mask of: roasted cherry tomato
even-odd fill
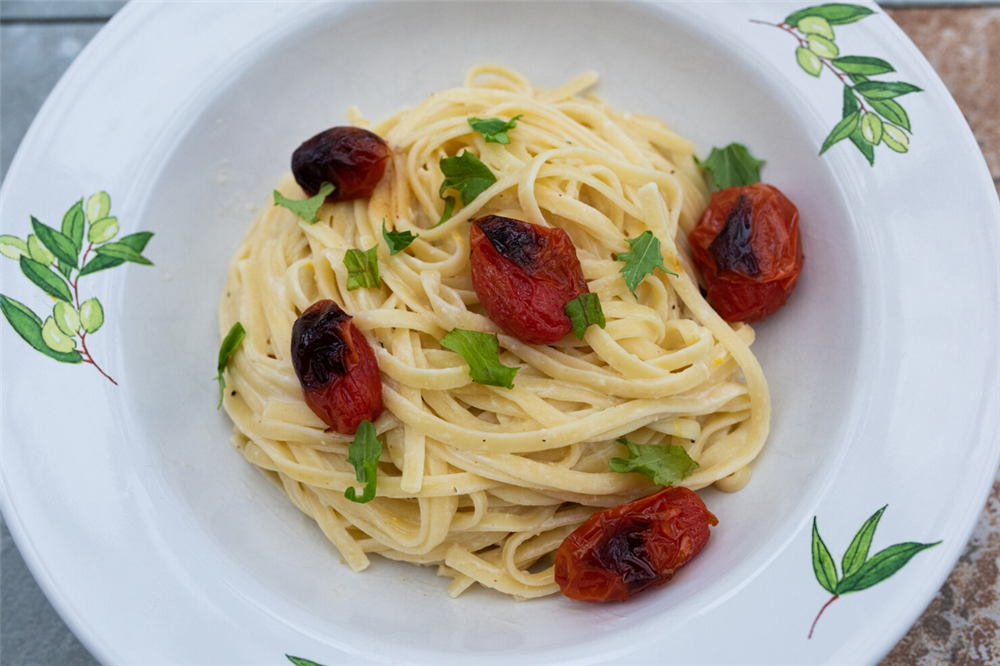
[[[309,307],[293,324],[291,348],[292,363],[303,390],[305,401],[312,411],[334,430],[343,434],[353,434],[362,420],[374,421],[383,411],[382,385],[376,358],[367,340],[353,324],[350,317],[333,300],[321,300]]]
[[[727,188],[712,195],[709,205],[700,221],[689,236],[695,262],[704,277],[709,303],[728,322],[762,320],[785,304],[795,285],[802,268],[804,257],[799,234],[797,209],[776,187],[762,183],[748,186]]]
[[[563,229],[544,227],[505,217],[490,215],[473,221],[470,233],[471,255],[471,275],[476,294],[490,318],[505,332],[528,344],[549,344],[561,339],[571,331],[572,325],[564,310],[567,302],[589,291],[572,241]]]
[[[705,546],[710,536],[709,525],[718,525],[717,519],[693,491],[679,487],[668,487],[652,495],[601,511],[593,515],[563,541],[556,553],[555,580],[564,595],[572,599],[591,602],[622,601],[651,586],[663,584],[672,578],[677,569],[688,562]]]
[[[387,162],[391,156],[391,149],[381,137],[364,129],[347,126],[340,126],[326,130],[304,142],[292,155],[292,172],[299,185],[311,196],[315,196],[324,182],[334,184],[335,190],[325,198],[328,203],[369,197],[383,176]]]

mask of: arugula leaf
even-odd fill
[[[623,437],[616,441],[628,447],[629,458],[616,458],[609,459],[609,467],[614,471],[620,473],[640,473],[646,475],[659,485],[670,486],[691,475],[700,466],[687,453],[683,447],[674,445],[646,445],[634,443]]]
[[[603,329],[606,325],[606,321],[600,301],[597,293],[587,293],[582,294],[566,303],[564,310],[565,314],[570,318],[574,334],[582,341],[587,329],[590,325],[595,324]]]
[[[503,365],[499,360],[499,347],[496,335],[462,329],[454,329],[443,337],[440,342],[442,346],[461,355],[470,368],[470,375],[474,382],[485,385],[513,388],[513,380],[519,369]]]
[[[304,200],[294,200],[284,197],[281,193],[276,190],[273,193],[274,205],[279,205],[289,210],[309,225],[318,222],[317,212],[324,202],[327,196],[333,192],[335,188],[333,184],[324,182],[315,196]]]
[[[345,498],[358,503],[366,503],[372,500],[376,495],[377,475],[377,465],[382,449],[382,443],[376,438],[376,429],[370,421],[364,420],[357,427],[354,440],[350,443],[347,461],[355,467],[357,481],[366,484],[362,494],[359,498],[354,487],[348,487],[345,491]]]
[[[620,272],[623,276],[628,287],[636,298],[635,290],[646,274],[651,274],[657,267],[667,273],[676,277],[678,274],[665,268],[663,264],[660,241],[655,237],[651,231],[647,230],[638,237],[633,239],[625,239],[631,249],[627,252],[617,254],[616,260],[626,263]]]
[[[380,288],[381,284],[378,263],[378,244],[365,251],[354,249],[347,250],[344,261],[349,273],[347,284],[348,291],[364,288]]]
[[[507,121],[498,118],[484,119],[473,117],[469,118],[468,122],[474,131],[481,133],[484,137],[486,143],[509,144],[509,138],[507,132],[516,127],[518,119],[524,116],[520,114]]]
[[[761,181],[760,168],[766,161],[755,159],[744,145],[737,143],[731,143],[721,150],[715,147],[703,163],[695,157],[695,161],[698,166],[711,172],[714,181],[719,190],[734,186],[742,186],[751,185]]]
[[[245,336],[245,330],[240,322],[236,322],[231,328],[221,343],[218,359],[217,369],[218,373],[217,380],[220,386],[220,397],[217,409],[221,408],[222,403],[226,386],[224,375],[224,371],[231,357],[243,340]]]
[[[409,231],[401,232],[392,231],[392,232],[387,231],[385,221],[383,218],[382,233],[383,237],[390,250],[390,256],[394,255],[401,251],[410,245],[419,235]]]
[[[442,216],[435,226],[439,226],[448,220],[452,216],[456,200],[454,196],[444,197],[445,204]]]
[[[489,168],[472,153],[466,150],[461,155],[454,157],[440,159],[440,167],[445,178],[439,190],[439,196],[444,197],[444,193],[449,189],[455,190],[460,196],[463,206],[467,206],[478,196],[496,182],[496,177]]]

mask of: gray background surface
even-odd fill
[[[112,1],[70,0],[0,0],[0,180],[5,175],[20,142],[46,97],[73,60],[108,20],[125,3]],[[67,628],[42,593],[27,568],[1,518],[2,552],[0,559],[0,663],[19,666],[98,666],[97,662]],[[959,4],[978,5],[999,3],[943,2],[939,0],[894,0],[882,4],[898,6]],[[905,662],[942,663],[925,651],[904,656]],[[971,549],[986,529],[984,522],[977,531]],[[990,656],[985,659],[967,663],[989,663]],[[0,441],[0,462],[2,458],[2,445]],[[953,653],[950,662],[957,661]]]

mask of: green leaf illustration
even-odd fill
[[[884,100],[915,92],[922,92],[922,89],[912,84],[904,82],[868,81],[863,81],[855,85],[855,90],[869,100]]]
[[[20,266],[23,274],[32,282],[48,294],[54,297],[72,303],[72,296],[68,284],[56,273],[44,265],[23,255],[20,259]]]
[[[677,276],[677,274],[667,269],[663,264],[660,240],[655,237],[651,231],[646,230],[638,238],[624,240],[630,245],[630,251],[617,254],[616,260],[626,264],[620,271],[628,287],[636,298],[635,290],[647,274],[653,273],[656,267],[671,275]]]
[[[25,255],[30,256],[29,250],[26,241],[11,235],[0,235],[0,255],[15,260],[19,260],[20,256]]]
[[[323,665],[313,661],[306,659],[285,654],[286,658],[292,663],[296,666],[323,666]]]
[[[440,168],[445,177],[438,193],[442,198],[447,190],[452,189],[460,195],[463,206],[467,206],[476,198],[496,182],[496,177],[489,168],[475,155],[465,149],[461,155],[440,159]]]
[[[920,552],[940,544],[939,540],[938,542],[927,544],[909,542],[893,545],[877,553],[867,561],[852,575],[842,579],[836,589],[835,594],[840,595],[866,589],[892,576]]]
[[[308,224],[315,224],[318,220],[317,214],[320,207],[324,204],[326,197],[334,191],[335,187],[332,183],[324,182],[315,196],[304,200],[294,200],[284,197],[281,193],[276,190],[273,193],[274,205],[279,205],[291,211],[302,220]]]
[[[849,137],[852,132],[857,128],[860,120],[860,112],[855,111],[841,120],[832,130],[825,140],[819,153],[821,155],[838,142]]]
[[[224,376],[224,372],[232,355],[233,355],[245,337],[245,330],[240,322],[236,322],[231,328],[221,343],[220,348],[217,365],[218,376],[216,378],[219,383],[220,389],[220,396],[217,408],[221,408],[224,396],[226,385]]]
[[[63,217],[60,232],[72,240],[75,246],[77,255],[82,249],[82,245],[86,222],[83,207],[83,198],[77,202],[67,211]],[[110,200],[108,200],[108,208],[110,205]]]
[[[100,329],[104,322],[104,313],[102,305],[96,297],[84,301],[81,305],[79,313],[80,321],[86,333],[91,334]]]
[[[819,534],[816,517],[814,517],[812,533],[812,562],[815,575],[820,585],[829,592],[834,594],[838,584],[838,577],[835,563],[827,547]]]
[[[883,100],[869,100],[869,103],[873,110],[879,114],[886,120],[907,130],[911,132],[910,121],[906,111],[895,99],[885,99]]]
[[[390,257],[400,252],[410,245],[420,235],[407,231],[403,232],[393,231],[387,231],[385,220],[383,218],[382,235],[390,251]]]
[[[86,217],[88,222],[92,223],[109,215],[111,203],[109,195],[103,191],[99,191],[88,198],[86,206]]]
[[[845,578],[857,572],[863,565],[867,559],[872,540],[879,521],[887,506],[881,508],[866,521],[853,538],[842,560],[842,569]]]
[[[648,445],[636,444],[623,437],[616,441],[628,447],[628,458],[613,457],[607,462],[612,471],[619,473],[640,473],[648,477],[658,484],[664,486],[671,486],[690,476],[700,466],[688,454],[683,447],[675,445]]]
[[[476,383],[513,389],[513,379],[520,368],[505,366],[499,360],[499,348],[497,335],[455,328],[439,341],[442,346],[461,355],[470,368],[470,376]]]
[[[475,132],[481,133],[484,137],[486,143],[490,143],[509,144],[509,138],[507,132],[516,127],[518,121],[523,115],[523,114],[512,117],[508,122],[498,118],[485,119],[481,119],[473,117],[468,119],[469,124]]]
[[[603,329],[606,325],[606,319],[597,293],[584,293],[566,303],[564,307],[564,312],[570,319],[574,335],[579,339],[583,339],[587,329],[591,325],[597,325]]]
[[[61,353],[52,349],[44,342],[42,332],[43,324],[41,319],[24,304],[0,294],[0,310],[17,334],[33,348],[51,358],[60,362],[74,364],[82,363],[82,356],[76,351]]]
[[[452,217],[455,204],[456,204],[456,198],[452,196],[444,197],[444,207],[442,215],[440,219],[434,227],[439,226]]]
[[[858,149],[868,161],[870,166],[874,166],[875,157],[874,150],[874,145],[868,142],[861,133],[860,127],[858,127],[849,135],[849,139]]]
[[[832,3],[806,8],[795,12],[786,17],[785,23],[792,26],[797,26],[802,19],[808,16],[814,16],[822,18],[832,25],[843,25],[858,21],[876,12],[866,7],[858,5],[837,3]]]
[[[59,260],[75,268],[77,267],[77,248],[73,240],[64,234],[42,223],[32,216],[31,223],[34,233],[45,247]]]
[[[832,59],[832,64],[839,68],[843,72],[849,74],[856,74],[869,76],[893,72],[896,70],[886,61],[879,58],[864,56],[845,56]]]
[[[100,256],[107,256],[115,259],[119,259],[144,265],[153,265],[153,263],[142,255],[131,246],[121,241],[118,241],[99,246],[94,251]]]
[[[345,491],[345,498],[358,503],[366,503],[372,500],[376,496],[377,476],[377,464],[382,451],[382,442],[377,439],[375,426],[369,421],[364,420],[357,427],[354,440],[350,444],[347,462],[353,465],[355,469],[357,481],[365,485],[362,496],[358,497],[354,486],[348,487]]]
[[[348,249],[343,260],[349,272],[346,288],[350,291],[362,288],[381,288],[378,261],[378,246],[376,245],[367,250]]]
[[[717,187],[723,189],[734,186],[743,186],[755,184],[761,180],[760,169],[766,162],[755,158],[744,145],[737,143],[731,143],[722,149],[713,148],[708,157],[702,162],[695,157],[695,161],[698,166],[710,172]]]
[[[859,111],[860,105],[855,95],[851,86],[844,85],[843,96],[842,118],[846,118],[853,113]]]

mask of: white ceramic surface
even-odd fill
[[[874,168],[845,140],[820,157],[817,149],[840,116],[841,86],[798,69],[789,37],[750,19],[778,22],[798,4],[352,4],[206,3],[133,4],[121,11],[76,61],[32,124],[0,193],[3,234],[26,235],[29,213],[56,227],[64,211],[84,193],[108,190],[124,233],[155,231],[145,252],[155,267],[131,265],[86,277],[88,294],[100,296],[108,320],[90,344],[117,387],[88,367],[59,364],[32,350],[2,322],[3,510],[19,548],[47,595],[88,648],[108,664],[283,664],[288,653],[322,663],[862,663],[875,661],[895,643],[933,596],[966,543],[998,464],[997,291],[998,204],[972,133],[937,76],[898,28],[883,13],[837,29],[842,48],[890,60],[903,78],[925,89],[905,99],[915,129],[908,154],[879,148]],[[559,597],[521,604],[479,588],[453,601],[434,571],[376,559],[364,574],[351,574],[319,531],[228,445],[230,422],[215,406],[216,309],[231,254],[301,140],[344,119],[343,110],[354,103],[374,119],[460,82],[467,67],[487,59],[516,67],[538,85],[553,86],[588,68],[601,72],[600,93],[618,108],[658,115],[706,151],[739,140],[767,161],[763,178],[779,187],[800,207],[807,260],[790,305],[759,327],[755,349],[769,378],[774,404],[772,435],[747,489],[732,496],[709,490],[701,494],[721,522],[705,552],[663,589],[615,606],[580,605]],[[806,636],[818,609],[831,597],[816,582],[810,557],[810,527],[815,515],[837,562],[860,524],[883,504],[889,504],[871,552],[902,541],[944,541],[874,588],[840,599],[826,611],[812,640]],[[53,306],[4,258],[2,292],[44,313]]]

